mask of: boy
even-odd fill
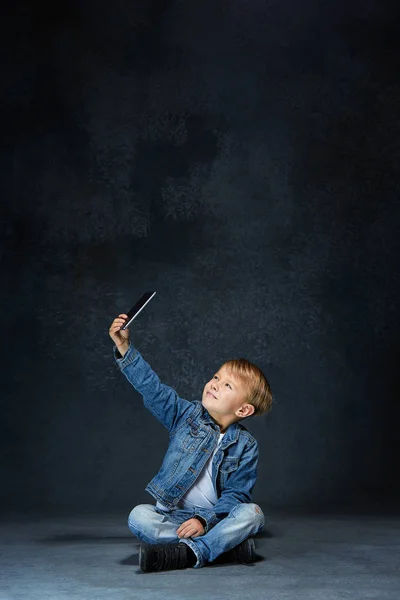
[[[266,523],[259,505],[251,503],[251,494],[257,477],[258,447],[256,440],[239,421],[247,417],[268,412],[273,404],[269,383],[259,368],[244,359],[227,361],[204,387],[202,401],[189,401],[179,397],[175,390],[161,382],[156,374],[129,340],[129,330],[120,330],[128,315],[120,314],[112,323],[108,333],[115,344],[113,349],[114,357],[121,371],[143,398],[145,407],[169,430],[170,442],[160,470],[145,488],[156,500],[156,506],[149,504],[138,505],[131,512],[128,519],[128,527],[142,542],[139,551],[139,567],[144,572],[178,569],[189,567],[199,568],[218,559],[232,559],[242,563],[255,562],[255,551],[254,537]]]

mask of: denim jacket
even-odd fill
[[[121,371],[137,391],[142,395],[145,407],[168,429],[170,442],[161,467],[157,474],[144,489],[169,509],[175,509],[183,496],[195,482],[218,443],[220,430],[200,401],[189,401],[180,397],[174,389],[160,382],[159,378],[137,349],[130,343],[127,351],[122,358],[115,345],[113,348],[114,358]],[[218,500],[211,509],[197,508],[194,516],[198,516],[204,521],[206,533],[232,510],[238,503],[248,503],[252,501],[252,491],[256,482],[258,458],[258,445],[256,440],[244,426],[237,422],[228,427],[212,462],[213,483],[217,493]]]

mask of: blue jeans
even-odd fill
[[[149,544],[172,543],[184,542],[192,549],[198,559],[193,568],[199,568],[214,560],[220,555],[232,549],[246,539],[255,535],[261,530],[265,523],[264,515],[260,507],[253,503],[240,503],[225,518],[220,521],[207,533],[201,536],[186,538],[178,538],[176,531],[182,523],[194,517],[195,510],[185,510],[177,509],[169,511],[164,511],[150,504],[142,504],[135,507],[131,512],[128,519],[128,525],[133,534],[141,540]]]

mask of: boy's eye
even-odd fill
[[[225,384],[228,385],[232,390],[232,386],[228,383]],[[218,378],[216,375],[212,378]]]

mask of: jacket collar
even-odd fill
[[[224,446],[229,443],[238,441],[240,430],[239,422],[235,422],[230,425],[227,429],[223,438]],[[208,423],[214,426],[215,430],[219,430],[219,428],[203,405],[201,404],[202,411],[200,414],[200,418],[204,423]]]

